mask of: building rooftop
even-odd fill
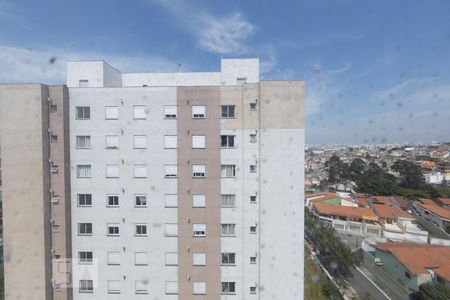
[[[429,211],[434,214],[444,219],[446,219],[450,220],[450,209],[448,208],[444,208],[440,206],[439,206],[433,202],[433,204],[429,203],[430,204],[425,204],[419,203],[418,205]]]
[[[450,280],[449,272],[450,264],[450,247],[439,245],[421,244],[404,242],[402,243],[388,242],[390,243],[380,243],[375,245],[374,247],[382,251],[389,252],[393,255],[409,270],[416,275],[427,274],[429,269],[443,274],[443,278]]]
[[[436,198],[445,205],[450,205],[450,198],[446,198],[438,197],[440,198]]]
[[[386,219],[392,219],[405,218],[414,219],[411,215],[405,212],[399,208],[391,204],[386,205],[384,204],[373,204],[372,206],[375,213],[379,218]]]
[[[321,214],[346,217],[365,220],[370,221],[378,221],[378,217],[374,214],[370,208],[361,207],[339,206],[334,205],[320,202],[313,202],[313,206],[318,213]]]

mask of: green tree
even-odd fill
[[[340,158],[336,155],[332,155],[332,156],[329,161],[325,162],[325,166],[328,170],[328,182],[332,184],[343,184],[350,179],[349,167],[347,163],[342,162]]]
[[[392,170],[399,173],[401,179],[400,186],[411,189],[419,189],[426,188],[425,180],[420,167],[416,165],[412,162],[404,160],[397,160],[391,167]]]
[[[365,171],[367,167],[367,166],[363,159],[357,158],[353,160],[349,167],[349,176],[351,180],[356,181]]]

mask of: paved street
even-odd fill
[[[380,300],[388,300],[391,298],[386,297],[374,284],[363,275],[360,271],[355,268],[351,268],[351,272],[352,276],[347,278],[348,281],[351,286],[358,294],[362,299],[368,299],[367,295],[369,294],[373,299]]]
[[[427,221],[421,217],[413,210],[412,213],[415,216],[418,223],[434,237],[444,239],[450,239],[450,236],[447,234],[442,230],[432,223]]]

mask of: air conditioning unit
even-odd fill
[[[60,199],[59,196],[52,196],[51,201],[51,203],[59,203]]]

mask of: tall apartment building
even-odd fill
[[[0,87],[1,127],[5,213],[12,217],[5,219],[5,255],[10,255],[6,265],[6,291],[29,279],[33,283],[41,277],[42,289],[31,299],[55,299],[64,295],[68,299],[137,299],[303,299],[303,230],[304,126],[303,117],[304,81],[260,81],[258,59],[222,59],[220,72],[179,73],[121,73],[103,61],[68,62],[67,87],[57,87],[65,93],[52,96],[52,88],[41,85],[5,85]],[[16,247],[22,241],[21,234],[27,234],[29,246],[16,255]],[[50,268],[72,257],[71,265],[64,264],[64,272]],[[36,247],[40,251],[26,262],[21,259]],[[56,237],[62,237],[66,247],[56,249]],[[28,226],[36,230],[24,232],[23,223],[29,214]],[[39,264],[41,268],[35,271],[29,264]],[[72,284],[65,286],[64,278],[69,278]],[[45,277],[35,276],[40,271]],[[59,172],[53,173],[56,164]]]

